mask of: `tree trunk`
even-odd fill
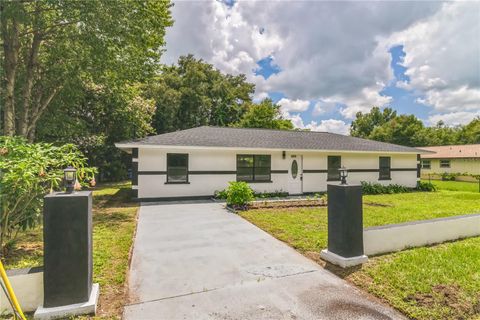
[[[0,10],[1,30],[4,53],[4,59],[3,63],[4,75],[5,101],[3,113],[4,121],[3,134],[11,136],[15,134],[15,103],[14,94],[16,75],[20,45],[19,40],[19,28],[18,21],[13,17],[10,22],[5,16],[4,12],[6,3],[2,3]]]

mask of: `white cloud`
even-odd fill
[[[314,121],[310,121],[310,123],[306,124],[304,122],[300,115],[301,114],[291,114],[287,112],[283,112],[283,117],[291,120],[295,128],[304,129],[308,129],[312,131],[319,131],[337,133],[347,135],[349,134],[350,125],[341,120],[332,119],[322,120],[320,122]]]
[[[422,97],[416,101],[434,108],[435,113],[445,113],[445,115],[436,114],[430,118],[439,119],[443,117],[452,123],[465,120],[471,114],[476,114],[480,108],[480,2],[448,2],[442,4],[441,9],[435,14],[416,23],[405,30],[394,34],[385,40],[384,46],[403,44],[406,55],[402,64],[407,68],[406,75],[410,77],[410,83],[400,83],[400,87],[414,91]]]
[[[468,123],[472,121],[476,117],[480,117],[480,110],[472,112],[461,111],[443,114],[439,114],[433,115],[428,118],[428,123],[432,126],[436,124],[440,121],[443,121],[447,125],[452,126],[459,125],[463,125]]]
[[[321,131],[326,132],[337,133],[345,135],[349,134],[350,125],[341,120],[329,119],[327,120],[321,120],[319,124],[315,121],[313,121],[309,124],[305,126],[306,128],[311,130],[314,131]]]
[[[167,31],[167,51],[163,59],[167,63],[174,63],[179,55],[191,53],[212,63],[224,72],[247,74],[247,79],[255,83],[258,92],[282,92],[292,100],[337,101],[346,105],[341,114],[351,118],[358,110],[367,111],[374,105],[382,105],[391,101],[378,93],[393,77],[390,65],[390,55],[385,41],[392,33],[402,31],[421,18],[428,17],[442,5],[435,2],[335,2],[310,2],[238,1],[231,8],[218,1],[193,2],[177,2],[173,8],[174,26]],[[283,71],[266,79],[261,76],[255,76],[253,70],[257,69],[256,61],[268,56],[275,56],[275,63]]]
[[[303,112],[309,109],[310,101],[297,99],[298,100],[291,100],[287,98],[283,98],[277,103],[281,106],[281,110],[285,112]]]
[[[337,105],[337,102],[330,99],[327,99],[323,100],[317,101],[313,108],[312,115],[315,116],[319,116],[326,113],[334,111]]]

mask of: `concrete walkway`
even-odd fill
[[[240,217],[227,211],[218,203],[185,203],[145,204],[141,207],[129,281],[129,302],[124,311],[125,319],[341,319],[404,319],[397,312],[377,302],[289,247]]]

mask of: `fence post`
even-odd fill
[[[92,284],[92,269],[93,265],[92,248],[92,191],[82,191],[73,193],[61,192],[54,193],[44,196],[44,304],[36,310],[34,317],[38,319],[49,319],[61,317],[69,317],[84,314],[95,314],[99,292],[98,284]]]
[[[321,258],[343,268],[349,267],[361,264],[367,261],[368,257],[364,255],[363,234],[362,189],[360,185],[352,185],[343,184],[339,185],[327,185],[328,197],[328,249],[322,250],[321,254]]]

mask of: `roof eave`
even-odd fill
[[[353,150],[331,149],[301,149],[279,148],[266,148],[244,147],[234,147],[212,146],[202,146],[180,145],[167,145],[151,144],[129,143],[116,143],[115,146],[120,149],[126,151],[127,149],[138,148],[161,149],[201,149],[210,150],[214,149],[233,150],[256,150],[279,151],[309,152],[330,152],[353,153],[368,153],[375,154],[384,153],[407,154],[415,154],[432,153],[425,150],[411,148],[411,151],[390,151],[374,150],[370,151],[362,150]]]

